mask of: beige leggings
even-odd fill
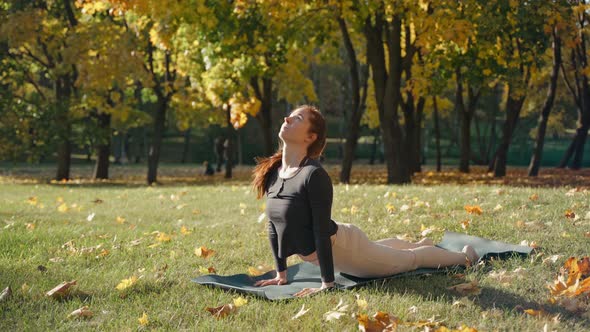
[[[433,268],[456,265],[466,265],[466,256],[462,253],[452,252],[433,246],[421,246],[397,239],[385,239],[378,241],[371,241],[362,230],[351,224],[344,224],[338,223],[338,230],[332,247],[334,266],[335,270],[341,272],[358,277],[366,278],[373,277],[381,277],[426,267]]]

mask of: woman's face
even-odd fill
[[[317,134],[309,132],[310,126],[309,113],[304,110],[295,110],[287,117],[285,117],[280,129],[279,136],[283,142],[293,144],[301,144],[307,146],[313,142],[317,138]]]

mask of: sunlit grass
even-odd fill
[[[571,314],[559,307],[548,304],[547,284],[553,281],[567,256],[588,256],[590,223],[589,192],[567,188],[520,188],[490,185],[390,186],[379,184],[335,185],[333,219],[340,222],[357,224],[373,239],[402,235],[412,239],[421,239],[421,231],[432,226],[436,230],[428,236],[438,241],[446,229],[513,243],[535,241],[543,255],[524,259],[514,258],[467,270],[465,278],[458,280],[447,274],[396,279],[349,291],[330,292],[305,299],[271,302],[247,296],[248,303],[224,319],[216,320],[204,309],[229,303],[240,295],[193,284],[190,279],[201,274],[203,269],[213,267],[221,274],[247,273],[249,266],[273,265],[264,223],[257,222],[263,209],[263,201],[256,201],[244,175],[243,180],[224,185],[215,181],[198,185],[174,184],[152,187],[118,184],[28,184],[0,183],[0,288],[11,287],[14,295],[0,303],[0,325],[3,330],[135,330],[139,328],[161,330],[357,330],[356,294],[367,301],[369,306],[360,313],[388,312],[404,321],[415,322],[432,318],[454,329],[463,325],[481,330],[517,330],[540,331],[546,323],[550,330],[586,330],[589,326],[588,313]],[[62,281],[78,280],[72,295],[61,302],[45,297],[45,293]],[[448,290],[449,286],[477,279],[482,289],[481,295],[464,298]],[[519,267],[526,269],[524,276],[503,284],[489,276],[503,269],[510,272]],[[350,305],[347,315],[336,321],[326,322],[323,315],[334,308],[340,299]],[[67,319],[68,313],[85,305],[95,314],[91,319]],[[525,315],[521,310],[542,308],[551,313],[546,319]],[[135,275],[139,278],[136,284],[122,292],[116,289],[120,281]],[[196,257],[194,249],[201,246],[216,250],[215,254],[207,259]],[[483,211],[483,215],[472,215],[465,212],[464,205],[478,205]],[[297,320],[290,320],[304,304],[310,311]],[[138,320],[145,311],[149,324],[141,327]],[[552,255],[563,255],[554,263],[542,260]],[[565,210],[573,211],[578,219],[565,217]],[[468,229],[461,228],[461,222],[470,219]],[[562,316],[558,323],[551,319],[558,314]]]

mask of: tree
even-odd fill
[[[341,6],[337,11],[336,19],[341,35],[346,54],[346,62],[348,66],[350,78],[352,97],[351,114],[348,120],[348,126],[346,140],[343,154],[342,165],[340,175],[340,182],[345,183],[349,183],[351,170],[360,130],[361,120],[366,107],[369,74],[367,65],[361,62],[354,45],[346,20],[343,15],[346,13]],[[355,29],[362,28],[362,22],[354,21]],[[353,20],[356,18],[353,14],[348,20]]]
[[[47,2],[43,1],[18,1],[4,2],[3,7],[8,14],[0,27],[0,38],[8,47],[8,55],[23,71],[23,80],[18,83],[25,83],[36,91],[33,93],[42,99],[42,103],[37,105],[31,104],[31,108],[40,106],[55,122],[54,131],[51,133],[56,142],[57,152],[57,165],[56,180],[68,180],[70,175],[72,123],[81,115],[71,113],[70,108],[77,90],[75,83],[78,74],[74,56],[77,52],[78,45],[71,42],[71,38],[76,34],[78,23],[72,4],[69,0]],[[22,94],[19,99],[25,101],[30,100]]]
[[[570,166],[573,169],[580,169],[582,164],[583,158],[584,148],[590,126],[590,86],[588,82],[589,75],[587,53],[587,32],[590,21],[587,13],[588,5],[585,0],[578,1],[570,1],[570,24],[566,31],[570,32],[563,44],[571,51],[566,56],[566,60],[561,64],[562,76],[577,108],[578,120],[576,131],[574,136],[559,165],[560,169],[566,167],[573,155],[573,159]],[[565,64],[570,65],[567,69]]]
[[[499,147],[496,151],[493,166],[494,176],[499,177],[505,176],[508,151],[526,97],[532,71],[536,71],[540,64],[539,62],[540,56],[548,46],[548,39],[543,30],[546,8],[550,4],[543,2],[525,3],[513,1],[497,1],[487,3],[486,11],[493,14],[497,19],[500,26],[504,27],[503,32],[497,40],[499,51],[497,62],[503,67],[501,74],[505,86],[505,105],[506,116],[502,130],[502,136]]]
[[[528,170],[528,176],[537,176],[539,171],[540,165],[542,158],[544,142],[549,116],[555,99],[560,66],[561,66],[561,38],[558,34],[557,22],[552,25],[554,26],[549,26],[553,40],[552,47],[553,58],[549,80],[549,85],[547,90],[547,94],[540,113],[534,148]]]

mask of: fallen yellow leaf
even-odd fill
[[[181,234],[186,235],[188,235],[192,233],[192,231],[190,231],[187,227],[183,225],[180,230]]]
[[[135,285],[138,280],[138,277],[134,275],[126,279],[121,280],[121,282],[115,287],[120,291],[122,291],[127,289]]]
[[[95,257],[98,258],[102,258],[108,256],[110,253],[110,251],[106,249],[102,249],[102,251]]]
[[[66,203],[63,203],[59,205],[57,209],[59,212],[64,213],[68,211],[69,209]]]
[[[205,267],[200,266],[199,268],[199,272],[202,274],[215,273],[216,271],[217,270],[213,267],[212,266],[207,268]]]
[[[546,311],[542,310],[531,309],[527,309],[523,311],[523,312],[531,316],[536,316],[540,317],[547,316],[548,314]]]
[[[163,232],[159,232],[157,236],[156,235],[156,240],[159,242],[170,242],[171,240],[171,236]]]
[[[138,320],[139,324],[142,326],[147,326],[149,324],[149,320],[148,316],[144,311],[142,315]]]
[[[475,214],[479,215],[483,214],[483,211],[480,206],[473,206],[467,205],[463,207],[469,214]]]
[[[240,307],[248,303],[248,301],[244,298],[240,296],[240,297],[233,299],[233,303],[236,308],[239,307]]]

